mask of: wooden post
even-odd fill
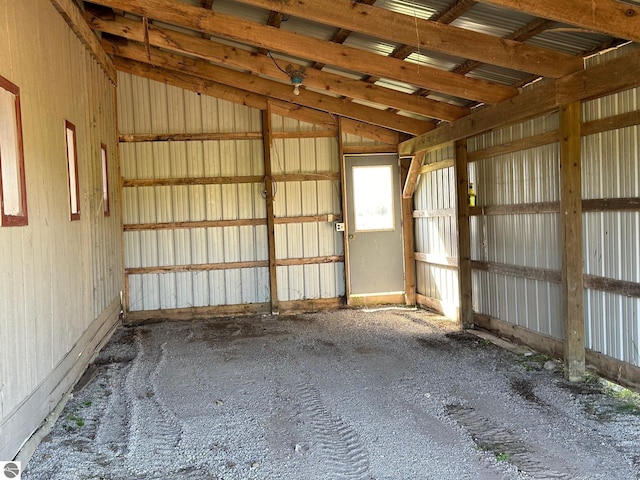
[[[341,191],[341,208],[343,220],[345,227],[343,234],[343,240],[345,261],[344,265],[345,271],[345,293],[347,305],[351,305],[351,291],[350,278],[349,255],[349,249],[348,234],[349,228],[347,209],[346,175],[345,170],[345,157],[343,139],[344,119],[340,116],[338,119],[338,128],[337,132],[338,140],[340,173]]]
[[[404,186],[402,198],[402,216],[404,263],[405,303],[412,306],[416,304],[416,285],[415,262],[415,246],[414,231],[413,208],[413,194],[416,186],[423,155],[419,154],[413,157],[400,157],[401,179]]]
[[[581,184],[581,176],[580,101],[560,106],[560,203],[562,266],[561,270],[562,288],[562,310],[565,330],[564,349],[565,377],[571,381],[581,381],[585,374],[584,316],[583,309],[583,266]]]
[[[468,197],[468,168],[467,145],[466,139],[455,141],[455,162],[456,184],[459,263],[458,269],[459,301],[459,321],[462,328],[471,328],[474,324],[472,297],[472,273],[470,239],[470,223]]]
[[[268,242],[269,270],[270,295],[271,299],[271,314],[279,314],[279,304],[277,286],[276,251],[275,244],[275,227],[274,210],[273,181],[271,161],[271,143],[272,139],[271,128],[271,113],[270,106],[267,102],[267,108],[262,111],[263,146],[264,156],[265,191],[266,201],[267,228]]]

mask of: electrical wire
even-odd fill
[[[277,68],[286,75],[289,76],[289,73],[281,67],[280,66],[275,59],[272,54],[271,51],[268,51],[267,54],[271,59]]]

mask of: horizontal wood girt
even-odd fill
[[[398,59],[383,56],[355,48],[344,46],[244,20],[239,18],[168,0],[93,0],[97,4],[126,11],[134,14],[244,43],[252,46],[271,50],[366,74],[399,81],[462,98],[493,104],[517,95],[517,88],[473,78],[428,66],[411,64]]]
[[[467,108],[423,97],[396,91],[359,80],[314,69],[307,69],[304,85],[332,94],[375,103],[425,116],[447,121],[453,121],[466,115],[471,111]],[[193,56],[220,64],[243,69],[253,73],[278,78],[286,78],[270,58],[250,51],[152,25],[148,25],[147,38],[150,45],[162,48],[177,53]],[[86,17],[92,28],[102,32],[143,43],[145,39],[145,31],[141,22],[117,16],[112,19],[102,19],[87,12]]]
[[[418,120],[362,105],[355,104],[346,99],[337,98],[306,90],[300,95],[295,95],[290,85],[266,79],[253,75],[214,65],[203,60],[191,58],[163,51],[154,47],[146,49],[144,45],[130,42],[126,45],[111,43],[103,40],[103,44],[107,50],[117,56],[180,72],[189,72],[189,74],[254,93],[327,112],[362,121],[366,121],[380,126],[415,135],[430,131],[436,126],[432,123]]]
[[[546,77],[558,78],[583,69],[583,62],[581,58],[519,42],[415,17],[377,7],[353,2],[349,0],[332,0],[331,8],[327,8],[326,0],[307,0],[296,2],[284,2],[280,0],[238,0],[242,3],[274,10],[287,14],[396,42],[423,50],[431,50],[530,73]]]

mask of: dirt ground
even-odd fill
[[[22,476],[26,479],[299,479],[589,479],[626,480],[640,478],[640,407],[630,392],[612,390],[595,380],[581,384],[569,384],[549,359],[537,354],[515,354],[468,333],[458,331],[453,323],[419,310],[387,309],[378,311],[349,310],[296,316],[231,318],[191,322],[167,322],[119,329],[96,359],[97,375],[85,388],[73,396],[51,432],[39,446]]]

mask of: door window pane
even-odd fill
[[[355,231],[365,231],[394,230],[393,178],[393,168],[389,165],[382,166],[353,166],[353,184],[355,227]]]

